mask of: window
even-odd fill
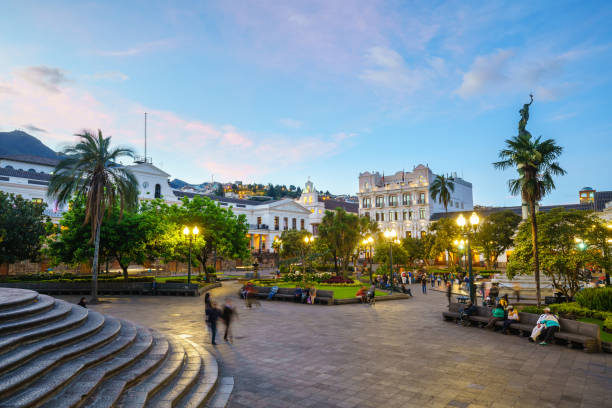
[[[388,219],[388,221],[392,221],[393,219],[393,212],[391,211],[389,211],[388,216],[389,214]]]
[[[419,218],[421,219],[425,219],[425,210],[424,208],[420,208],[419,211]]]
[[[369,212],[365,212],[364,215],[365,217],[370,218],[370,213]]]
[[[313,203],[313,198],[311,195],[308,200],[310,205],[311,204]]]
[[[370,208],[371,206],[371,199],[370,197],[366,197],[362,199],[362,208]]]
[[[274,229],[278,231],[279,229],[279,216],[275,216],[274,219]]]
[[[399,213],[397,210],[394,214],[394,220],[397,221],[399,220]]]
[[[421,238],[424,238],[426,235],[426,231],[421,231]]]
[[[389,206],[397,206],[397,196],[395,195],[390,195],[388,198]]]
[[[375,219],[376,221],[380,221],[379,217],[379,213],[377,212],[375,215]]]
[[[403,221],[407,220],[407,215],[408,217],[407,211],[403,211],[402,216],[402,220],[405,220]]]
[[[411,205],[410,202],[410,194],[406,194],[406,193],[402,195],[402,205],[406,206]]]
[[[461,209],[464,209],[464,204],[465,203],[461,202]]]
[[[380,221],[383,222],[384,222],[384,213],[380,213]]]
[[[382,196],[377,196],[375,199],[375,204],[377,208],[383,208],[384,206],[384,197]]]
[[[406,238],[411,238],[411,231],[406,231]]]
[[[297,229],[297,222],[296,218],[292,218],[292,229],[295,230]]]
[[[154,197],[157,198],[161,198],[161,186],[160,184],[156,184],[155,186],[155,190]]]
[[[304,219],[300,219],[300,229],[303,230],[305,229],[305,221]]]
[[[419,195],[419,199],[418,204],[425,204],[425,193],[420,193]]]
[[[413,218],[413,211],[409,211],[409,218],[407,219],[412,220]]]
[[[304,201],[303,199],[305,205],[306,203],[307,205],[307,197],[304,197]]]
[[[315,209],[313,208],[311,208],[311,213],[315,214],[313,213],[315,213]]]
[[[257,224],[258,226],[262,224],[262,219],[261,217],[257,217]]]
[[[288,230],[288,218],[286,217],[284,217],[283,222],[284,220],[283,228],[284,230]]]
[[[33,197],[32,202],[38,204],[43,204],[43,199],[41,198],[34,198]]]

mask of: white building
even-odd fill
[[[359,214],[378,222],[381,230],[392,229],[396,231],[398,237],[421,237],[426,233],[432,214],[446,211],[443,205],[431,199],[429,187],[436,176],[427,166],[420,164],[410,172],[401,171],[389,176],[382,175],[378,172],[365,172],[359,174],[359,190],[357,194],[359,201]],[[455,172],[453,176],[455,184],[448,207],[449,212],[473,210],[472,184],[458,177]]]

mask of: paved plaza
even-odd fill
[[[104,298],[110,302],[92,306],[96,310],[179,335],[186,335],[215,354],[221,369],[220,377],[234,376],[235,386],[229,406],[234,408],[251,407],[601,407],[612,407],[612,354],[589,354],[562,346],[539,346],[517,336],[507,336],[481,329],[461,327],[441,320],[440,312],[446,308],[446,296],[435,291],[423,296],[418,288],[413,286],[414,299],[380,302],[374,307],[363,305],[321,306],[300,305],[287,302],[262,302],[262,308],[247,310],[237,296],[238,285],[224,282],[224,287],[212,291],[213,298],[221,304],[225,296],[234,296],[240,316],[235,328],[235,345],[224,345],[221,334],[218,347],[212,347],[203,319],[203,298],[175,297],[122,297]]]

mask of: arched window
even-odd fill
[[[157,198],[161,198],[161,186],[160,184],[156,184],[155,187],[155,193],[154,197]]]

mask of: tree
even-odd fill
[[[610,270],[612,267],[612,223],[600,221],[595,223],[591,232],[591,245],[601,251],[602,255],[602,267],[605,273],[606,286],[610,286]]]
[[[605,263],[602,253],[595,243],[594,225],[600,222],[595,215],[589,212],[577,210],[566,210],[562,208],[556,208],[548,212],[537,214],[537,221],[539,228],[538,240],[541,266],[543,273],[551,278],[554,287],[568,297],[572,297],[580,288],[580,283],[588,279],[588,275],[585,271],[585,267],[602,267]],[[533,256],[532,231],[529,225],[525,223],[520,226],[515,241],[515,249],[509,261],[508,268],[508,273],[510,277],[533,270],[535,260]]]
[[[442,218],[439,220],[434,222],[430,225],[429,230],[432,241],[427,254],[430,259],[434,259],[442,253],[448,254],[447,265],[456,263],[457,259],[455,256],[455,249],[453,245],[454,241],[460,237],[460,229],[454,220],[450,218]]]
[[[508,180],[508,186],[511,194],[516,195],[520,194],[523,202],[528,205],[532,230],[534,267],[537,304],[541,305],[538,249],[536,207],[537,203],[547,194],[555,188],[553,176],[566,174],[556,160],[561,155],[563,148],[557,145],[553,139],[542,140],[541,137],[534,138],[526,129],[526,125],[529,118],[529,109],[534,97],[530,95],[531,99],[529,103],[524,105],[520,111],[521,119],[518,126],[519,135],[505,141],[506,147],[499,152],[499,161],[492,164],[497,169],[517,168],[518,178]]]
[[[110,213],[115,203],[119,202],[121,218],[124,208],[135,208],[138,200],[138,182],[129,169],[117,164],[119,157],[133,157],[134,153],[131,149],[119,147],[110,149],[111,137],[105,138],[99,129],[97,137],[88,131],[76,135],[80,140],[76,145],[67,147],[63,152],[63,157],[56,166],[49,182],[48,195],[55,198],[60,203],[66,203],[74,197],[85,197],[85,223],[91,223],[91,233],[90,242],[94,241],[94,249],[92,267],[92,300],[97,301],[97,278],[100,243],[100,232],[105,212]]]
[[[359,242],[360,237],[359,220],[359,216],[348,213],[342,208],[338,208],[333,211],[327,210],[320,224],[319,229],[320,239],[326,243],[333,255],[336,275],[339,275],[338,262],[341,262],[343,274],[346,274],[349,261]]]
[[[403,239],[401,244],[406,252],[407,263],[416,266],[419,260],[424,262],[427,257],[425,253],[425,239],[419,239],[411,237],[407,237]]]
[[[203,266],[206,274],[206,266],[211,256],[235,259],[247,259],[249,255],[248,227],[245,215],[236,216],[231,209],[222,208],[214,201],[206,197],[196,196],[192,199],[183,198],[181,206],[174,205],[169,208],[169,220],[175,227],[175,231],[170,233],[178,247],[185,242],[181,232],[184,226],[198,226],[200,231],[193,243],[193,252],[196,258]],[[180,251],[176,251],[177,256],[183,256]]]
[[[430,193],[431,197],[434,201],[437,199],[439,203],[443,204],[446,213],[448,212],[447,209],[449,203],[451,199],[451,195],[454,190],[454,180],[452,177],[448,177],[441,175],[437,175],[433,181],[430,186]]]
[[[494,213],[483,219],[477,232],[474,237],[473,247],[484,254],[489,269],[493,269],[499,256],[507,250],[513,245],[513,237],[521,220],[520,216],[509,210]]]
[[[50,222],[48,217],[43,214],[47,204],[41,204],[30,201],[18,196],[0,191],[0,264],[8,264],[23,260],[37,260],[42,244],[42,238],[45,236],[47,227]]]
[[[280,250],[280,255],[285,259],[291,260],[294,259],[300,259],[305,273],[306,269],[306,258],[309,257],[312,250],[312,245],[315,243],[309,243],[305,242],[305,238],[310,238],[311,234],[305,230],[287,230],[282,232],[280,240],[282,242]]]
[[[378,263],[381,263],[387,266],[386,269],[388,272],[389,268],[388,266],[390,261],[389,245],[393,246],[393,261],[395,269],[399,265],[406,265],[409,261],[409,257],[408,253],[403,245],[389,242],[390,241],[380,240],[376,242],[374,249],[375,250],[374,261]]]

